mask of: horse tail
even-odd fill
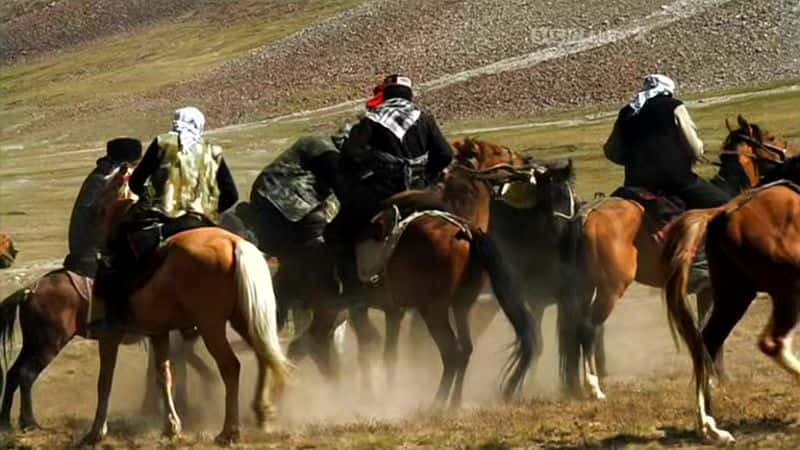
[[[562,385],[574,391],[579,388],[581,345],[579,336],[581,321],[591,304],[594,288],[587,277],[586,262],[583,256],[582,221],[578,219],[569,223],[561,260],[567,261],[566,267],[562,269],[567,271],[561,293],[558,299],[557,332],[558,336],[559,370]]]
[[[691,312],[687,299],[687,288],[691,264],[698,248],[702,245],[707,233],[709,223],[718,213],[720,209],[707,209],[688,212],[672,225],[665,242],[662,260],[667,270],[667,275],[664,292],[668,313],[670,327],[675,345],[679,345],[678,334],[688,347],[694,367],[696,384],[703,383],[713,371],[713,363],[704,344],[701,334]]]
[[[2,353],[2,359],[4,367],[8,367],[9,353],[13,349],[14,339],[14,330],[16,322],[17,312],[20,307],[28,298],[30,291],[29,287],[18,290],[0,302],[0,350]]]
[[[496,297],[499,303],[515,332],[516,340],[513,352],[505,366],[502,375],[504,396],[508,399],[521,391],[528,370],[532,362],[534,331],[534,324],[529,312],[526,308],[521,293],[521,288],[517,283],[510,268],[504,260],[498,247],[488,234],[480,230],[471,229],[471,250],[488,274]]]
[[[261,252],[253,244],[241,238],[236,244],[235,251],[235,276],[237,284],[240,310],[248,327],[248,334],[254,350],[261,360],[265,361],[275,376],[275,381],[278,386],[285,384],[288,379],[291,365],[281,349],[278,333],[277,321],[276,300],[272,285],[270,270]]]

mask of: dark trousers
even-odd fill
[[[260,198],[251,203],[253,223],[249,224],[254,230],[259,241],[260,249],[271,256],[279,257],[300,247],[304,247],[320,243],[327,223],[324,213],[321,209],[312,211],[297,222],[293,222],[288,219],[269,200]]]
[[[671,194],[681,198],[685,203],[688,209],[700,209],[713,208],[727,203],[731,199],[730,195],[708,181],[698,176],[694,180]]]

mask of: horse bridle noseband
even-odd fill
[[[769,160],[776,163],[781,163],[785,162],[786,157],[788,150],[788,148],[778,146],[760,141],[749,136],[737,133],[734,136],[757,147],[768,151],[778,156],[779,160]],[[745,156],[756,160],[761,159],[765,159],[767,158],[762,158],[756,154],[744,154],[740,153],[735,150],[723,150],[718,153],[722,155],[728,154]]]

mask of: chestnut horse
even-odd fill
[[[239,380],[240,364],[226,336],[227,322],[254,349],[258,364],[258,374],[253,408],[260,426],[266,425],[270,409],[267,397],[267,370],[273,373],[273,394],[280,396],[289,373],[290,366],[281,349],[277,332],[276,306],[269,269],[260,251],[248,241],[218,227],[206,227],[188,230],[172,236],[159,251],[159,263],[152,275],[129,297],[128,306],[130,327],[150,337],[155,355],[161,393],[165,408],[165,435],[175,435],[181,431],[181,423],[173,402],[168,333],[172,330],[186,330],[195,326],[218,367],[225,386],[225,417],[222,432],[215,438],[218,444],[228,444],[239,439]],[[97,409],[92,428],[84,439],[85,444],[99,442],[105,434],[108,405],[115,363],[122,335],[110,335],[99,338],[100,368]],[[106,237],[135,201],[127,186],[126,174],[121,170],[108,184],[102,215]]]
[[[414,221],[407,228],[387,266],[381,286],[371,288],[365,293],[369,306],[387,311],[387,329],[386,352],[391,360],[396,352],[398,329],[404,310],[411,308],[418,310],[440,352],[443,371],[435,399],[437,405],[459,406],[462,398],[463,384],[472,349],[468,314],[480,291],[487,273],[502,309],[513,326],[516,336],[516,347],[503,374],[505,379],[504,394],[508,398],[520,390],[532,358],[532,341],[536,334],[530,314],[524,304],[520,289],[494,243],[486,233],[489,223],[489,207],[493,186],[500,186],[510,181],[529,180],[531,175],[524,159],[506,148],[472,139],[455,143],[456,156],[438,200],[450,211],[470,224],[470,236],[465,236],[455,224],[441,218],[425,216]],[[314,316],[307,335],[299,338],[290,346],[290,356],[299,342],[306,340],[316,343],[311,353],[320,353],[315,360],[330,364],[330,340],[343,308],[324,298],[310,300]],[[350,317],[357,333],[370,323],[360,323],[365,318],[365,309],[363,315]],[[400,202],[413,199],[413,193],[403,193],[388,202]],[[369,358],[359,358],[362,365],[370,363]],[[455,329],[449,320],[452,311]],[[360,352],[364,342],[359,338]],[[362,367],[367,373],[370,367]]]
[[[796,379],[800,379],[800,362],[792,352],[792,340],[800,309],[800,196],[797,185],[772,184],[741,195],[722,207],[713,209],[690,211],[678,220],[666,241],[662,260],[667,269],[665,293],[669,320],[689,349],[694,367],[698,432],[704,438],[719,443],[733,442],[732,435],[718,427],[712,415],[709,378],[714,369],[712,362],[735,325],[740,320],[758,292],[768,292],[772,302],[772,314],[759,340],[759,348]],[[688,272],[695,251],[703,242],[704,237],[715,304],[704,327],[699,332],[686,300]]]
[[[11,238],[7,233],[0,231],[0,269],[4,268],[8,268],[12,266],[18,253]]]
[[[578,326],[578,335],[583,352],[584,382],[595,399],[604,399],[605,395],[601,390],[595,356],[596,339],[601,327],[633,281],[656,287],[664,287],[664,269],[660,259],[662,245],[650,235],[654,231],[647,227],[642,207],[634,201],[613,197],[604,200],[587,213],[583,230],[583,248],[589,288],[596,288],[596,294],[593,302],[585,301],[585,313]],[[786,155],[787,143],[738,116],[739,129],[731,129],[723,147],[723,167],[731,162],[738,163],[746,175],[746,182],[743,187],[754,187],[765,174],[759,170],[769,165],[781,164]],[[712,303],[711,289],[707,282],[696,283],[692,290],[697,293],[700,316],[704,318]],[[572,348],[573,352],[579,354],[580,349]],[[571,362],[580,358],[570,358]]]

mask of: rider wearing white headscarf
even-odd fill
[[[140,164],[131,176],[130,185],[132,191],[149,202],[151,209],[168,218],[175,219],[190,213],[210,219],[215,220],[221,212],[232,206],[238,199],[238,193],[229,170],[222,156],[222,150],[220,146],[206,142],[203,136],[205,121],[203,114],[196,107],[184,107],[175,111],[171,130],[155,138],[145,154]]]
[[[696,127],[684,104],[675,97],[676,83],[668,77],[660,74],[645,76],[641,90],[620,112],[611,134],[604,146],[605,156],[613,162],[625,166],[625,186],[644,188],[656,194],[676,196],[684,200],[688,208],[705,208],[717,206],[728,201],[728,195],[696,175],[692,169],[693,164],[703,155],[703,144],[697,135]]]

